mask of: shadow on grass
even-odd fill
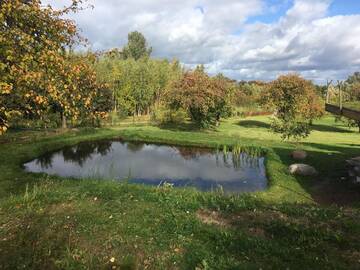
[[[182,124],[176,123],[168,123],[160,124],[157,126],[161,129],[172,131],[186,131],[190,132],[207,131],[216,131],[216,128],[212,128],[202,129],[201,127],[194,123],[190,122],[185,122],[187,123],[180,123]]]
[[[317,124],[315,124],[310,127],[312,131],[313,130],[323,132],[329,132],[348,133],[357,133],[357,131],[351,129],[344,126],[345,127],[339,127],[327,125]],[[265,128],[269,129],[270,128],[270,124],[262,121],[254,120],[241,120],[236,124],[242,127],[251,128]]]
[[[238,122],[238,125],[243,127],[252,128],[270,128],[270,124],[261,121],[253,120],[242,120]]]
[[[350,147],[348,145],[340,146],[334,146],[311,143],[303,143],[304,149],[308,153],[308,157],[302,161],[293,160],[290,154],[292,150],[288,148],[274,147],[273,149],[279,156],[282,163],[288,166],[294,163],[303,163],[308,164],[318,169],[319,175],[311,177],[294,176],[298,182],[307,193],[311,195],[312,199],[318,203],[344,205],[352,205],[358,203],[360,200],[360,185],[352,183],[348,178],[346,166],[346,160],[357,155],[357,151],[360,156],[360,144],[354,145]]]
[[[327,125],[315,124],[310,127],[312,131],[313,130],[323,132],[331,132],[348,133],[355,133],[356,131],[350,129],[345,127],[343,128]]]

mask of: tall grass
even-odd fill
[[[240,142],[229,146],[227,145],[222,145],[222,151],[223,161],[225,165],[229,165],[229,156],[231,156],[233,166],[236,168],[241,168],[245,164],[251,164],[255,167],[259,160],[259,158],[263,157],[267,154],[267,150],[259,146],[251,146],[241,145]],[[220,153],[220,147],[219,144],[216,148],[216,160],[218,163],[218,156]]]
[[[244,153],[251,157],[255,158],[262,157],[266,155],[268,151],[267,149],[260,146],[246,145],[242,145],[239,143],[237,143],[230,146],[226,145],[222,145],[222,151],[224,156],[227,156],[229,152],[231,152],[233,156],[239,156]],[[218,155],[220,151],[220,146],[217,146],[216,151]]]

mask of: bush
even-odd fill
[[[193,122],[197,124],[199,127],[206,128],[218,125],[221,118],[230,116],[231,112],[230,97],[230,89],[228,81],[220,76],[212,78],[205,73],[202,67],[198,67],[196,70],[187,72],[179,79],[173,82],[165,98],[167,104],[171,109],[178,110],[182,109],[186,111]]]
[[[271,125],[271,129],[275,132],[281,134],[283,139],[289,139],[292,137],[296,140],[307,137],[310,133],[309,123],[313,120],[322,116],[324,111],[322,102],[316,94],[315,88],[311,81],[306,80],[296,74],[282,75],[276,80],[270,83],[268,90],[263,93],[263,101],[269,109],[273,109],[276,113]]]
[[[9,113],[9,117],[8,119],[11,127],[16,129],[19,128],[19,129],[26,128],[32,128],[36,129],[41,128],[39,129],[46,128],[58,128],[61,124],[59,116],[57,113],[49,113],[39,118],[40,117],[25,117],[21,114],[18,113],[14,111]]]
[[[178,124],[184,123],[188,117],[187,112],[182,109],[180,109],[176,110],[164,107],[160,107],[152,112],[151,117],[151,121],[157,124],[165,124],[169,123]]]

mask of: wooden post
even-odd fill
[[[343,107],[342,94],[343,86],[343,82],[338,80],[339,97],[339,102],[338,100],[339,104],[339,107],[341,111]]]
[[[341,82],[340,89],[340,108],[342,111],[343,107],[343,85]]]
[[[326,99],[326,103],[328,103],[329,105],[330,99],[330,90],[329,92],[330,89],[329,88],[332,83],[332,80],[330,80],[330,83],[327,79],[327,86]]]

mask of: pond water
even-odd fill
[[[23,165],[26,171],[38,173],[44,173],[66,177],[108,179],[125,180],[131,183],[137,183],[155,185],[160,185],[166,182],[178,186],[192,186],[204,191],[215,190],[221,185],[225,192],[231,193],[248,192],[263,190],[267,188],[267,181],[263,157],[255,158],[242,154],[236,157],[230,152],[225,155],[212,149],[196,148],[116,141],[98,141],[94,142],[86,142],[70,147],[66,147],[59,151],[46,154]]]

